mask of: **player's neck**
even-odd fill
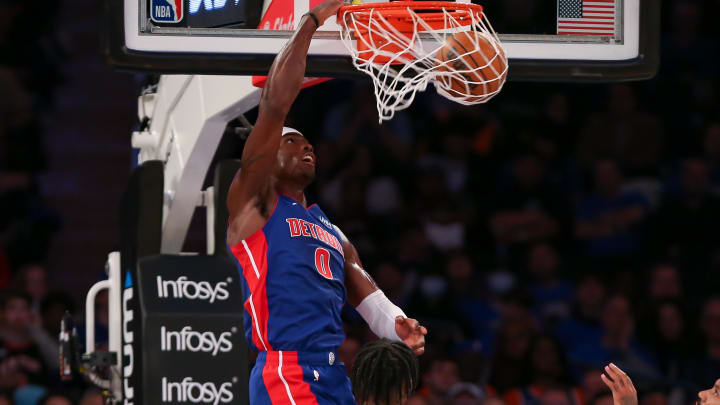
[[[304,207],[307,208],[307,201],[304,192],[304,188],[294,185],[280,184],[279,182],[276,186],[276,190],[279,194],[287,196],[295,200],[299,203]]]

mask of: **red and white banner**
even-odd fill
[[[303,12],[301,15],[308,11],[323,0],[272,0],[261,20],[258,29],[267,30],[286,30],[290,31],[295,29],[295,20],[296,12]],[[308,87],[322,83],[331,80],[331,78],[327,78],[305,77],[303,81],[302,88]],[[257,87],[263,88],[267,81],[267,76],[253,76],[252,81],[253,85]],[[295,2],[308,1],[308,6],[307,10],[295,10],[300,7]]]

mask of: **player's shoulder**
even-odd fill
[[[331,224],[336,233],[340,236],[341,242],[345,247],[346,244],[350,244],[350,242],[348,238],[347,237],[337,225]]]

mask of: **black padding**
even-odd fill
[[[248,346],[244,338],[243,317],[243,298],[240,277],[234,261],[224,256],[193,256],[159,255],[141,258],[138,263],[138,276],[134,287],[140,304],[132,322],[142,324],[140,332],[134,336],[134,352],[142,357],[141,368],[133,371],[142,378],[143,405],[170,403],[248,404]],[[190,398],[201,394],[204,399],[196,402]]]
[[[215,168],[213,185],[215,192],[215,222],[214,226],[216,243],[215,250],[215,255],[225,255],[229,254],[226,246],[226,233],[228,222],[228,211],[226,203],[229,188],[236,174],[241,166],[240,160],[233,159],[219,161]]]
[[[139,257],[160,254],[162,225],[164,176],[164,166],[162,161],[148,161],[133,170],[128,185],[122,197],[120,208],[119,238],[123,269],[133,268]]]
[[[121,254],[122,288],[122,334],[121,371],[123,375],[123,398],[126,404],[143,404],[145,399],[142,384],[143,357],[141,353],[139,338],[142,334],[142,324],[138,321],[140,312],[137,289],[134,282],[138,276],[136,264],[139,257],[160,254],[162,223],[164,178],[164,164],[160,161],[148,161],[133,170],[130,180],[121,200],[119,218],[119,246]]]

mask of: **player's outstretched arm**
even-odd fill
[[[404,342],[418,355],[423,354],[425,349],[425,336],[428,330],[419,324],[417,320],[407,317],[403,311],[391,302],[377,286],[374,280],[364,269],[356,249],[343,233],[336,227],[342,239],[345,261],[345,281],[348,302],[355,307],[378,337]]]
[[[242,167],[232,184],[228,194],[227,204],[231,220],[242,211],[249,202],[256,198],[263,199],[262,192],[267,189],[267,185],[274,166],[282,135],[282,128],[289,110],[300,90],[305,71],[307,54],[312,37],[317,28],[328,18],[335,15],[342,4],[342,0],[327,0],[312,9],[311,13],[317,18],[318,22],[308,15],[304,16],[294,34],[275,59],[268,73],[268,79],[262,92],[257,121],[245,145],[242,156]]]
[[[638,405],[637,392],[632,382],[626,373],[612,363],[611,363],[605,367],[605,374],[600,375],[602,380],[610,389],[612,393],[614,405]]]

